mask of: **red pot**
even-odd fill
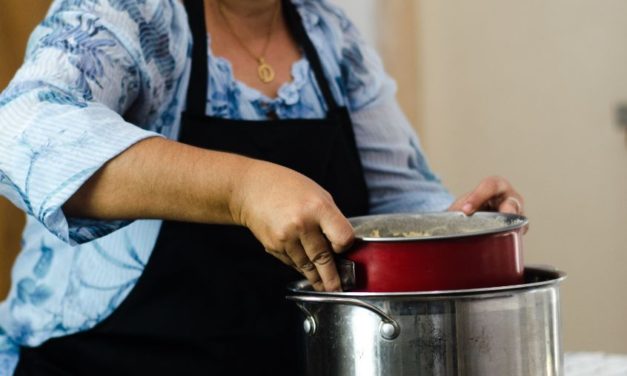
[[[355,264],[353,291],[386,292],[453,290],[523,284],[522,231],[528,222],[524,216],[479,211],[470,217],[458,212],[443,212],[441,213],[380,215],[350,218],[357,238],[354,248],[343,256]]]

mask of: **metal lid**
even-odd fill
[[[437,212],[435,213],[409,214],[391,214],[367,216],[348,218],[354,228],[356,238],[365,241],[390,242],[444,239],[491,234],[510,231],[520,229],[528,224],[527,218],[519,215],[490,212],[478,212],[468,217],[462,212]]]

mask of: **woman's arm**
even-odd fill
[[[73,2],[55,1],[49,14],[32,36],[28,56],[9,88],[0,95],[0,192],[62,240],[72,243],[86,242],[115,230],[125,223],[111,219],[161,218],[213,223],[236,223],[249,227],[270,253],[301,271],[317,289],[338,290],[340,285],[331,252],[343,249],[352,241],[352,228],[325,191],[306,177],[276,165],[227,154],[201,150],[157,137],[161,119],[178,115],[168,112],[177,97],[177,91],[187,60],[188,41],[179,25],[186,21],[181,9],[169,2]],[[139,38],[140,25],[150,25],[161,38]],[[89,217],[103,221],[91,221],[86,231],[76,231],[76,217]],[[166,49],[154,43],[170,43]]]
[[[234,191],[236,183],[245,172],[252,160],[225,153],[208,151],[161,138],[155,137],[141,141],[108,162],[82,186],[63,206],[63,210],[68,216],[99,219],[135,219],[148,218],[231,224],[236,223],[230,208],[230,193]],[[206,199],[206,195],[213,199]]]
[[[157,135],[159,115],[173,97],[175,89],[169,82],[178,80],[187,60],[185,36],[172,32],[169,37],[173,45],[182,47],[165,49],[169,53],[162,59],[170,61],[175,69],[164,74],[160,73],[154,55],[150,65],[143,54],[137,24],[125,11],[114,9],[109,2],[69,2],[57,0],[52,3],[50,12],[31,35],[25,61],[7,88],[0,95],[0,192],[30,216],[40,222],[52,233],[64,241],[73,244],[85,242],[106,234],[124,225],[121,221],[99,222],[86,225],[64,215],[61,207],[89,177],[111,159],[141,140]],[[160,2],[157,9],[143,9],[146,21],[155,25],[166,16],[176,17],[166,2]]]
[[[205,223],[236,224],[248,227],[270,254],[303,273],[317,290],[338,291],[340,284],[332,254],[346,249],[353,242],[353,229],[336,206],[328,193],[312,180],[292,170],[270,163],[233,154],[206,150],[159,138],[151,138],[138,143],[109,162],[86,182],[64,205],[64,212],[73,216],[107,219],[157,218]]]

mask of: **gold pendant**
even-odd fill
[[[275,77],[275,73],[272,67],[266,63],[264,59],[260,57],[259,61],[258,72],[259,79],[264,83],[269,83],[273,81]]]

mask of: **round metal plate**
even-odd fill
[[[490,212],[478,212],[472,215],[468,216],[461,212],[439,212],[435,213],[409,214],[393,214],[377,215],[348,218],[354,229],[356,238],[365,241],[388,242],[429,240],[444,239],[491,234],[520,229],[528,224],[527,218],[519,215]]]

